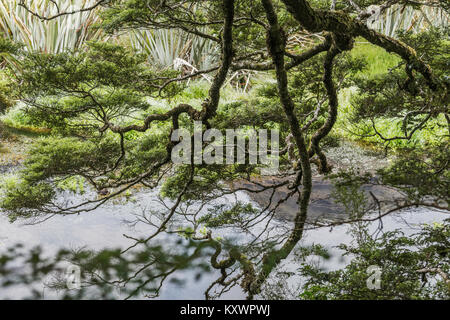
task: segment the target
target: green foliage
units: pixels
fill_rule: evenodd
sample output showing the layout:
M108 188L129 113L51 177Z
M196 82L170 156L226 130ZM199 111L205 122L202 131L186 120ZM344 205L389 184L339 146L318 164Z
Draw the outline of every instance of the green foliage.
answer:
M418 52L421 52L421 58L431 65L436 76L441 78L441 80L447 79L447 83L449 83L448 79L450 52L450 26L443 28L431 28L425 32L423 32L416 34L412 32L408 32L404 31L399 33L399 38L412 47Z
M66 91L67 93L78 90L83 92L89 89L101 87L114 87L124 89L138 89L147 94L155 91L149 80L155 76L144 64L145 58L141 55L136 55L123 47L109 43L89 42L84 51L74 52L78 54L65 53L56 55L35 53L29 54L24 62L24 71L22 75L29 85L25 93L36 93L44 91L50 95ZM32 67L35 73L29 72ZM124 78L130 80L125 82Z
M358 45L353 54L367 59L369 68L358 74L355 80L355 87L345 90L340 96L340 110L341 116L335 129L337 133L346 137L381 145L386 144L393 149L409 148L442 144L448 135L443 114L446 110L448 102L445 94L437 95L429 89L420 75L414 73L411 79L404 70L408 70L409 66L399 62L398 58L370 45ZM421 57L432 67L435 76L448 83L448 63L450 55L448 37L448 29L434 29L418 34L410 32L399 33L400 38L421 53ZM431 112L431 118L421 124ZM399 139L388 139L396 137L404 137Z
M0 54L3 56L10 54L16 54L22 47L23 46L9 39L5 38L1 37L3 38L0 38Z
M203 223L207 226L205 227L214 228L230 226L234 226L245 223L250 218L254 217L259 211L250 204L246 204L241 202L237 202L237 203L231 206L230 205L222 204L208 210L208 213L199 219L199 223Z
M367 229L358 230L365 235L353 245L342 245L338 247L353 259L344 269L333 271L325 271L305 263L300 269L300 275L305 276L307 280L301 289L300 298L305 299L319 300L340 299L442 299L450 299L450 287L438 272L421 272L425 270L440 270L448 275L450 270L450 256L448 248L450 247L450 227L448 219L444 224L437 224L433 226L424 226L422 231L412 236L406 236L400 231L385 232L381 237L375 239L369 235ZM367 279L372 275L368 273L369 266L377 266L381 268L381 289L377 290L368 288Z
M13 85L11 81L11 77L9 73L7 71L3 70L1 71L0 72L0 114L3 113L12 106L13 106L15 98L14 93Z
M217 166L215 170L211 168L194 167L195 173L193 182L191 183L188 191L183 195L183 200L190 199L201 199L220 187L221 181L225 175L225 170L221 170L225 166ZM181 192L185 187L186 184L190 179L192 169L188 164L183 166L178 166L174 174L165 181L161 189L161 195L162 195L171 199L176 199Z
M2 69L0 72L0 114L4 113L6 110L14 104L16 97L16 91L14 88L15 86L12 80L11 70L6 69ZM17 44L10 40L0 37L0 61L16 61L15 56L17 54L21 51L21 45Z
M0 121L10 128L16 129L20 131L41 134L47 133L51 130L45 127L48 125L44 121L40 121L29 114L23 104L20 103L14 107L10 108L5 114L0 117Z
M3 37L3 36L1 37L0 38L0 56L1 60L0 60L2 63L7 62L9 62L9 66L12 67L16 66L18 64L18 60L16 56L21 52L22 46L22 45L9 39Z
M80 194L84 193L85 189L85 185L86 181L83 177L79 176L72 176L58 182L57 184L57 188L63 190L71 191L71 192Z
M8 179L2 182L1 186L2 192L0 202L3 209L6 210L11 221L14 221L19 215L23 217L28 217L32 216L28 214L29 210L32 211L42 212L44 209L44 205L53 199L55 195L55 190L49 183L39 182L30 186L30 185L22 181L14 179Z
M95 188L101 188L102 184L121 179L134 178L167 156L166 144L170 133L169 127L164 125L155 126L147 133L131 132L124 134L122 143L119 135L107 132L99 136L98 131L106 119L119 125L140 124L135 118L145 112L164 113L165 109L151 106L149 96L158 91L157 83L162 83L164 76L174 75L169 71L157 75L147 68L144 56L135 54L122 47L106 43L89 43L83 52L55 54L28 53L22 64L22 72L20 76L24 84L20 92L26 105L13 110L3 118L7 124L20 129L30 128L37 133L37 128L48 127L52 129L52 135L39 141L31 148L20 177L20 192L12 188L6 188L4 199L5 209L11 212L17 210L16 214L24 214L28 210L38 213L38 202L42 211L54 195L47 192L29 205L20 198L22 193L31 196L35 193L34 189L50 185L71 189L70 184L62 185L52 181L56 178L66 182L80 175L97 184ZM175 94L179 87L175 84L168 86L166 92ZM128 151L123 154L121 145ZM84 137L75 139L74 135Z
M193 22L200 24L206 22L210 19L218 18L222 15L221 4L217 2L210 2L188 1L188 5L191 10L187 11L185 6L174 6L170 12L161 12L157 18L154 17L155 10L159 9L160 3L158 0L131 0L119 1L115 0L110 2L107 8L100 13L103 28L108 32L112 32L123 29L130 28L137 29L145 27L158 27L158 29L168 29L178 27L170 19L178 19L179 22L186 22L186 24Z
M127 146L127 153L119 172L117 175L123 178L132 178L145 172L150 167L168 156L166 146L169 134L169 130L160 127L158 128L154 128L150 134L149 133L135 137L137 138L128 137Z
M119 147L118 142L111 139L103 139L99 141L91 141L87 142L76 138L59 138L49 137L40 139L30 148L28 157L24 164L24 168L20 173L18 179L8 181L2 186L1 207L12 214L19 215L27 215L34 212L45 211L45 206L55 197L56 193L51 182L52 179L57 178L69 179L70 175L84 174L88 174L89 170L95 170L105 171L113 165L118 153Z
M279 98L276 82L266 77L256 82L248 97L243 101L234 102L219 109L226 125L246 125L258 127L270 127L277 123L281 135L280 140L282 149L289 130L284 112L279 102ZM289 89L294 93L292 97L296 107L295 111L302 124L306 124L315 117L316 110L319 108L316 119L310 127L307 133L316 130L322 126L328 114L327 108L328 100L323 83L323 54L320 54L306 61L300 67L289 70ZM366 66L367 62L360 56L343 53L335 62L333 73L334 79L339 85L338 90L344 90L355 85L355 75L359 74Z
M447 142L439 145L418 150L411 149L401 155L391 166L380 171L383 181L383 183L394 186L404 191L408 196L411 201L418 202L426 200L431 195L434 201L441 202L444 207L448 206L450 198L449 189L450 191L450 171L448 161L450 157L449 146Z
M158 91L158 86L162 81L153 79L166 76L173 75L173 71L155 75L145 64L145 57L141 55L136 55L121 46L105 43L89 43L85 51L69 54L65 53L56 55L38 54L29 54L23 63L23 70L20 76L24 83L21 93L28 108L27 112L38 121L43 121L54 127L67 130L68 127L76 127L84 129L95 128L96 124L101 123L106 116L109 121L126 116L133 116L138 112L150 108L147 97ZM166 87L166 93L170 95L178 92L178 86L174 84Z
M26 169L22 172L22 176L26 181L33 182L46 179L56 175L63 175L77 172L81 169L91 167L100 170L105 170L115 162L113 162L119 151L118 141L110 138L106 138L95 141L85 141L75 138L56 138L50 137L41 139L29 150L29 156L25 163Z

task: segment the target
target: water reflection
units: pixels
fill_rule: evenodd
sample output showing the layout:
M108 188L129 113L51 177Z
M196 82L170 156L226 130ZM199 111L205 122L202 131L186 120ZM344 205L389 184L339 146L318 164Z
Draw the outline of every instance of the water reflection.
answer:
M20 298L29 297L49 299L58 298L119 298L146 299L150 298L165 299L204 299L206 290L210 289L211 296L215 291L221 299L242 299L246 297L240 285L243 279L236 276L235 282L225 287L211 287L221 278L221 270L213 267L210 259L218 250L206 237L201 241L193 241L176 233L162 232L147 242L139 242L155 232L155 227L149 222L148 213L162 210L164 206L158 199L156 193L139 192L126 202L119 200L87 213L78 215L55 216L43 221L22 221L10 224L4 215L0 215L0 253L4 255L0 262L1 280L0 298ZM401 228L407 234L423 223L442 221L445 215L428 209L416 208L383 218L383 227L385 231ZM340 243L351 241L347 226L339 226L332 229L324 228L307 231L300 245L322 244L330 249ZM264 226L260 224L247 233L231 228L220 229L214 234L231 247L236 244L249 244L249 251L254 238ZM79 264L83 270L82 290L65 291L65 272L69 262ZM280 234L291 227L290 222L273 220L266 239L270 239L275 234ZM326 269L341 268L346 262L337 249L332 249L332 259L326 261ZM243 201L251 202L244 192L217 200L222 202ZM297 264L289 257L280 268L289 271L295 270ZM170 230L180 230L183 226L183 221L176 221ZM216 255L216 263L227 259L226 254ZM369 227L374 230L379 227L376 221ZM262 248L255 244L255 251ZM24 247L15 247L20 242ZM200 210L209 210L205 207Z

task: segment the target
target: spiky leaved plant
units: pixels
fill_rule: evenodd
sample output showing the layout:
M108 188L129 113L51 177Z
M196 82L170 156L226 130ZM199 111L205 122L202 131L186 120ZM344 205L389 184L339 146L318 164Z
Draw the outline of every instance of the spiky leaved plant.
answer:
M19 0L0 0L0 30L4 35L4 37L24 44L29 51L39 51L49 53L59 53L69 49L76 49L86 41L97 39L102 36L102 31L91 27L100 20L95 11L80 12L70 15L64 15L49 21L44 20L32 14L21 5ZM56 14L59 10L63 12L91 6L96 0L58 0L54 1L44 0L29 0L25 3L35 12L42 16L50 16Z
M427 30L431 27L447 27L449 24L450 18L448 14L444 9L440 7L426 6L416 7L400 5L393 5L387 9L382 13L376 12L368 21L368 26L390 37L395 37L398 31L411 31L415 33Z
M134 30L131 35L131 42L134 49L147 55L150 61L160 68L173 68L175 59L183 59L197 69L209 69L217 60L219 50L217 44L210 40L198 37L176 29L165 29L151 30L147 29L145 30Z

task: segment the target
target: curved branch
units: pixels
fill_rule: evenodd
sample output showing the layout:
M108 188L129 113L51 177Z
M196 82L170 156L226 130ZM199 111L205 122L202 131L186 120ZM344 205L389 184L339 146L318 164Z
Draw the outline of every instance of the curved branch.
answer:
M335 86L332 79L333 61L336 56L339 52L339 49L333 44L331 48L327 53L324 64L324 76L323 81L326 88L329 102L328 117L322 127L312 136L309 151L309 156L312 157L315 153L319 158L320 163L319 168L319 172L326 173L330 171L325 154L322 151L319 145L320 141L329 134L337 120L338 106L338 98Z
M280 99L287 117L291 132L298 148L302 170L302 183L303 189L299 201L300 208L295 218L294 227L288 239L280 249L270 252L264 256L262 268L257 278L250 286L249 296L259 293L263 284L273 269L284 259L288 256L302 237L307 216L307 211L311 194L312 186L312 173L307 148L303 134L294 110L295 106L289 92L287 74L284 61L285 47L285 43L284 34L279 24L272 2L269 0L262 0L262 1L270 27L267 33L267 45L274 64L276 68L277 82Z
M214 79L209 92L209 100L205 101L202 113L202 120L206 121L215 115L220 99L220 92L221 88L225 82L227 75L232 63L233 57L233 38L232 34L234 18L234 0L223 0L223 10L225 15L224 20L222 47L222 64Z
M381 34L368 28L365 23L351 17L347 13L336 11L330 11L314 10L306 0L282 0L287 9L300 24L306 29L311 32L329 31L341 35L345 35L351 37L362 36L370 42L378 46L383 48L387 51L396 53L406 61L416 70L422 74L431 89L436 91L440 88L445 88L435 77L429 65L419 58L414 49L402 42ZM338 48L343 50L339 43Z

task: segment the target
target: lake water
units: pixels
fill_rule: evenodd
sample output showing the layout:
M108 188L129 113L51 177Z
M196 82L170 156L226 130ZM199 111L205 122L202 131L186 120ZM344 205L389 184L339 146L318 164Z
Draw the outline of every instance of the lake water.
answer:
M0 214L0 251L4 250L18 242L24 243L27 247L41 246L48 254L62 248L74 248L85 247L97 250L105 248L126 248L135 242L127 238L123 234L131 235L135 237L144 236L152 233L154 228L143 223L132 225L128 222L135 220L143 211L150 209L157 209L160 205L155 199L157 194L146 192L139 192L134 195L134 201L130 201L125 204L108 204L93 211L77 215L57 216L37 224L30 225L28 221L18 221L13 224L9 223L5 216ZM448 214L423 208L415 208L402 211L383 218L383 231L401 228L406 234L415 233L421 224L441 221L445 219ZM198 281L194 280L194 273L190 271L184 271L176 274L178 279L183 278L186 282L181 286L168 282L163 286L159 299L204 299L204 292L211 282L218 278L218 273L214 272L205 275ZM329 228L316 229L307 231L301 243L302 245L321 244L326 247L331 248L341 243L347 243L352 240L348 232L348 226L339 226L332 229L331 233ZM27 291L27 287L8 289L0 289L0 299L7 298L21 298ZM335 253L325 266L330 269L341 268L346 262L336 248L331 251ZM229 292L223 295L222 299L245 299L244 293L236 287ZM283 262L282 269L295 269L295 265L290 258ZM46 299L58 298L58 294L48 289L44 291ZM245 193L238 193L238 198L242 201L251 201ZM378 227L378 221L370 226L373 231ZM223 233L218 235L225 236L230 236L229 230ZM281 224L285 226L286 222L274 221L273 224ZM163 237L178 237L175 235L166 235ZM239 238L239 233L231 236ZM231 199L222 199L222 201L231 201Z

